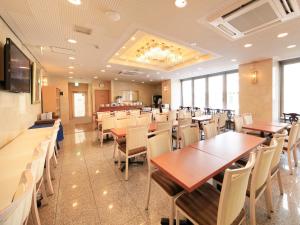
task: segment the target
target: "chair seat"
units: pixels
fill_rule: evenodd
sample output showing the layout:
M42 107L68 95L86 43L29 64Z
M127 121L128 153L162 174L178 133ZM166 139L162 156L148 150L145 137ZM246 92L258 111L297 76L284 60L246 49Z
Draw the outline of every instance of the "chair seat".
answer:
M158 171L153 172L151 175L152 179L156 181L170 196L174 196L183 191L183 189L182 187L178 185L167 177L164 173L158 170Z
M183 211L192 219L200 225L216 225L217 223L218 208L220 195L220 192L215 189L212 185L206 183L196 190L190 193L185 193L179 197L176 201L176 205ZM233 221L232 225L240 224L246 214L243 208L237 218Z
M147 149L146 147L138 147L140 148L131 149L128 154L130 156L138 154L144 152L146 153ZM119 145L118 149L119 147L119 151L120 149L125 155L126 153L126 142L125 144Z

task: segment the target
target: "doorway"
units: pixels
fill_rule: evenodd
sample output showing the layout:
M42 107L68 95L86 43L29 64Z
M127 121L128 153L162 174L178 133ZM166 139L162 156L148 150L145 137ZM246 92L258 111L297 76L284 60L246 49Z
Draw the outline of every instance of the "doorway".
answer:
M109 104L110 102L110 91L108 90L95 90L94 95L95 93L95 110L97 111L101 105Z

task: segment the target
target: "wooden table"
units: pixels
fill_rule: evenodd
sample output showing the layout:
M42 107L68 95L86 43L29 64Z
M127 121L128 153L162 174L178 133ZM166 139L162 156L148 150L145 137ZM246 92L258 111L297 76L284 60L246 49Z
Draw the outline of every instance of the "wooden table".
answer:
M269 122L253 122L252 124L244 125L243 126L244 129L252 130L256 131L260 131L261 132L261 136L264 137L266 132L272 134L277 133L281 131L287 127L289 125L285 123Z
M33 129L27 130L22 133L11 142L9 143L0 150L0 199L0 210L1 210L8 206L11 202L20 180L21 176L23 172L26 168L27 164L31 162L33 154L35 149L41 142L49 137L53 132L53 128L41 128L37 129Z
M247 134L230 131L230 132L223 133L207 140L203 140L197 143L191 145L189 146L199 150L218 157L232 163L236 161L242 157L249 154L250 151L258 146L264 142L266 138L263 138Z
M117 138L121 138L126 136L126 128L112 128L111 131L114 137L115 136ZM149 127L149 132L151 132L155 131L157 126L156 123L154 123L154 122L150 124Z
M212 119L212 116L210 115L201 115L203 116L196 117L192 117L192 120L200 122L203 122L208 121Z
M183 149L163 154L155 158L151 159L151 162L159 169L166 174L169 178L183 187L186 191L191 192L199 187L213 177L227 168L232 165L232 163L246 154L263 142L265 139L244 134L239 134L234 132L230 132L227 134L218 135L219 137L209 140L201 141L194 145L185 147Z

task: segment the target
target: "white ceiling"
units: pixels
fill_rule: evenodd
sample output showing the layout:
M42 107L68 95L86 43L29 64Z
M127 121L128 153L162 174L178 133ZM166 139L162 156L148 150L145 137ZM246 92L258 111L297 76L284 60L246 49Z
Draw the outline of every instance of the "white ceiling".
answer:
M154 82L162 79L175 78L182 78L237 68L238 64L266 58L275 57L281 60L300 56L300 19L292 20L248 36L239 40L233 41L226 38L209 25L206 18L216 11L226 6L225 4L231 4L235 0L188 0L187 7L180 9L175 7L174 0L83 0L80 6L71 5L67 0L1 0L0 11L1 16L22 40L47 71L49 75L69 76L85 78L90 78L97 76L101 79L111 79L115 78L149 82L150 78ZM110 68L105 67L109 59L137 30L142 30L188 46L192 43L198 43L193 48L205 49L221 56L217 59L191 66L174 72L164 73L142 69L138 69L142 72L139 76L125 77L116 74L121 70L131 70L123 66L114 65ZM74 56L76 60L72 61L68 59L68 55L53 53L45 48L42 55L39 46L53 46L75 50ZM121 20L113 23L104 13L109 10L120 12ZM92 34L88 36L73 31L74 24L92 29ZM277 34L288 31L288 36L278 40ZM66 41L70 38L76 39L78 43L73 45ZM73 76L68 73L70 65L75 67ZM252 43L253 47L247 49L243 47L245 43ZM297 48L289 49L285 48L291 44L296 44ZM237 59L237 62L232 62L231 59ZM103 68L107 72L100 72Z

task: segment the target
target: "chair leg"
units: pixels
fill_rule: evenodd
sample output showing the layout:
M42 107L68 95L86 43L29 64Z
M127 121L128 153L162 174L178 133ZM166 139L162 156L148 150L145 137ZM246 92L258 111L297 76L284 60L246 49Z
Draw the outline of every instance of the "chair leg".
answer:
M151 188L151 177L150 173L152 172L149 172L148 179L148 185L147 189L146 202L145 210L148 210L150 198Z
M46 160L46 175L47 185L49 192L49 193L51 196L54 192L51 179L50 168L50 160L48 160L50 159Z
M270 219L271 217L271 210L270 201L267 189L264 191L264 193L265 199L267 211L268 218Z
M41 225L41 224L38 211L37 204L37 200L36 185L34 185L34 188L32 197L31 210L33 214L33 220L35 221L33 221L35 225Z
M53 167L50 168L50 173L52 181L53 180L55 180L55 175L53 169L54 166L55 168L55 157L54 159L55 154L53 154L52 158L50 160L52 161Z
M274 212L273 207L272 194L271 183L270 181L268 185L267 183L267 186L265 192L266 195L265 195L267 199L267 201L269 205L269 209L270 213L273 213Z
M179 211L178 209L175 209L176 219L176 225L180 225Z
M252 225L256 225L256 213L255 202L255 198L250 196L250 224Z
M53 162L54 168L56 168L58 163L57 160L55 152L53 154L53 158L52 156L53 160L54 164Z
M122 168L121 167L121 154L119 149L118 151L118 169Z
M297 154L297 146L295 145L293 149L293 154L295 167L297 167L298 163Z
M175 205L173 197L170 197L170 204L171 202L170 206L171 205L170 209L169 224L169 225L173 225L174 223L174 209Z
M113 155L113 159L115 159L115 154L117 146L116 137L114 137L114 148Z
M283 187L282 183L280 170L278 170L277 175L277 179L279 187L280 193L282 196L283 194Z
M104 135L101 131L100 136L101 148L103 145L103 137Z
M44 181L45 180L42 180L40 186L41 191L43 199L43 201L44 205L48 205L48 200L49 202L47 195L45 186Z
M290 175L293 175L293 171L291 157L291 153L289 148L287 152L288 160L289 169L290 171Z
M127 182L128 178L128 167L129 161L127 156L126 155L125 166L125 179Z

